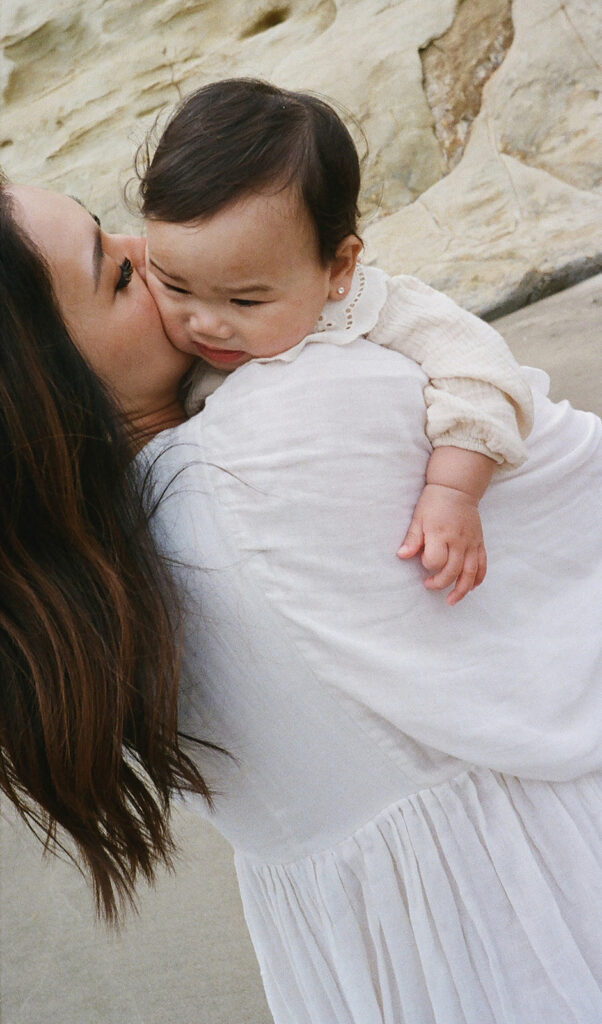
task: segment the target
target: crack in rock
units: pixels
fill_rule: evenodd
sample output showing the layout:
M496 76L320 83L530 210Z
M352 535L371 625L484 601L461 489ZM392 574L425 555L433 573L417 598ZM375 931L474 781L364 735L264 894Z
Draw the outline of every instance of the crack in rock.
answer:
M282 24L290 17L291 13L289 4L281 4L269 8L258 17L255 17L252 21L240 34L239 39L245 39L260 34Z
M446 170L450 171L460 160L469 137L472 124L480 110L483 87L504 59L514 37L510 0L460 0L454 21L449 30L420 51L422 63L424 92L433 115L435 134L440 145Z
M591 277L602 273L602 253L591 256L578 256L560 266L549 271L534 269L527 271L508 294L498 302L477 311L480 317L489 322L528 306L545 298L565 290Z

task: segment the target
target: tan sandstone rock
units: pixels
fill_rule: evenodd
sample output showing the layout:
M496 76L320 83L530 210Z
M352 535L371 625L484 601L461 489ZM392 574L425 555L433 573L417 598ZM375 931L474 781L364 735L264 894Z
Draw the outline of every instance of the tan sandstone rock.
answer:
M512 6L515 38L501 66L485 85L481 109L473 125L461 159L454 169L412 204L370 226L367 232L370 257L391 271L415 272L454 296L469 308L490 314L506 312L602 268L602 9L596 0L559 3L552 0L515 0Z
M363 199L368 257L392 271L416 272L475 310L501 311L592 271L602 263L601 124L602 15L598 0L366 0L129 0L3 0L0 26L2 114L0 124L0 161L13 179L36 182L78 195L100 214L109 230L137 224L121 205L120 190L130 175L135 148L156 116L202 82L229 75L257 74L292 88L312 89L332 97L355 115L369 142Z
M274 0L208 0L201 2L136 0L126 6L118 0L81 0L72 4L45 0L35 5L10 4L3 12L3 111L0 132L0 157L10 175L78 193L97 208L110 228L123 226L124 216L118 201L118 189L131 171L134 150L157 113L205 81L230 75L248 74L266 77L293 88L312 88L337 100L356 115L370 141L372 175L367 184L368 208L377 194L383 212L392 212L419 195L441 176L443 166L439 147L433 135L431 113L422 90L419 48L446 29L454 17L454 0L412 0L407 4L350 0Z
M441 146L446 169L451 170L460 160L474 120L480 110L484 85L504 59L514 36L511 0L479 0L471 3L464 2L459 6L452 25L444 35L434 40L422 52L423 80L426 97L433 113L435 134Z

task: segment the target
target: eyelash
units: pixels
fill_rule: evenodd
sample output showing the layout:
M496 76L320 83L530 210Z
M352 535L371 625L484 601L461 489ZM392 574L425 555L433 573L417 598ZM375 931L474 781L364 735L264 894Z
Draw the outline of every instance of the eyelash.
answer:
M232 299L231 302L236 305L245 308L256 306L261 304L259 300ZM174 293L184 295L188 295L191 293L186 290L170 284L166 282L162 282L165 288Z
M120 265L120 275L115 290L118 291L128 286L131 280L133 273L133 266L130 260L126 256Z
M184 289L178 287L167 283L168 282L161 282L164 284L165 288L169 290L178 294L188 295L190 293Z

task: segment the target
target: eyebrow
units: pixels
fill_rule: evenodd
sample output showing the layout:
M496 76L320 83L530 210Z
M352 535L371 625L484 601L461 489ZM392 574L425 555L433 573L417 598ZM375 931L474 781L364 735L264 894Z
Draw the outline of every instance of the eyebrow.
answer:
M171 278L172 280L177 281L181 283L186 283L184 278L178 275L170 273L162 268L153 258L149 256L149 263L167 277Z
M99 226L97 226L95 234L92 262L93 277L94 283L94 291L97 292L99 284L103 258L104 254L102 248L101 231Z
M243 286L233 286L226 290L235 292L238 294L243 294L251 292L258 292L265 293L273 291L273 286L258 283L256 284L250 284Z

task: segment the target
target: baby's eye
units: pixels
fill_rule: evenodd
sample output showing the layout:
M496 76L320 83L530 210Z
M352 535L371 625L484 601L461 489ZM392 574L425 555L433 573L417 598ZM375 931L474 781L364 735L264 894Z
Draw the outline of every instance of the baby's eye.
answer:
M230 300L233 304L243 307L248 307L260 305L262 303L258 300L240 299L235 298Z
M171 291L179 294L188 295L190 294L190 292L182 288L177 287L166 282L163 282L165 288Z
M120 265L120 274L115 290L118 291L128 286L131 280L133 273L133 267L131 261L126 256Z

